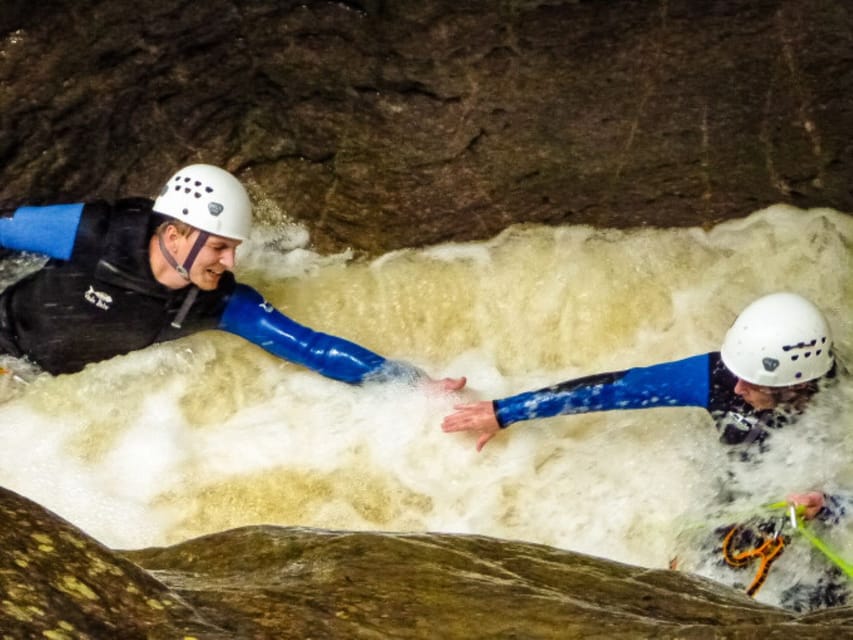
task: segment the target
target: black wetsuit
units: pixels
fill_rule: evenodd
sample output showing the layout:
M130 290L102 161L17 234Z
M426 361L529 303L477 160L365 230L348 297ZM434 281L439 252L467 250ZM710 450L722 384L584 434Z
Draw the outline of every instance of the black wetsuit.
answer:
M120 200L112 207L103 202L84 206L74 244L72 260L50 259L43 268L10 286L0 294L0 342L6 351L16 356L26 355L47 371L54 374L78 371L87 364L203 330L216 328L228 297L235 288L234 274L225 271L215 291L199 291L179 329L171 325L191 288L169 289L155 279L151 270L148 253L149 241L163 218L151 212L151 201L144 199Z
M173 290L158 283L150 267L149 244L158 225L167 219L152 211L152 200L139 198L122 200L111 206L106 203L21 207L11 215L0 215L0 246L45 254L51 258L43 268L8 287L0 295L0 351L29 359L52 374L79 372L87 364L208 329L218 329L238 335L279 357L301 364L330 378L354 384L372 380L416 381L426 375L419 369L403 361L390 360L345 339L312 330L288 318L263 299L252 287L236 282L230 270L223 273L215 290L203 292L192 285Z

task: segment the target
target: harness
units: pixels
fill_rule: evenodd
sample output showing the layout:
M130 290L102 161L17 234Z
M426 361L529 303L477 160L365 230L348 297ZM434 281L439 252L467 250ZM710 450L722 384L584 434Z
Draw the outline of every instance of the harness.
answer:
M772 564L782 553L786 544L785 538L779 530L770 536L763 536L760 543L752 548L737 552L733 549L736 533L742 528L738 525L734 525L730 529L723 540L722 551L724 559L729 566L740 569L747 567L754 560L759 560L759 565L753 580L745 592L753 598L766 580Z
M803 518L803 507L796 507L783 501L767 505L767 508L774 509L786 508L787 512L773 532L769 535L765 533L759 533L757 543L746 549L738 549L735 542L739 531L747 531L745 527L736 524L729 528L723 540L722 547L723 558L728 565L737 569L744 569L754 561L758 560L759 564L754 577L746 592L750 596L754 597L766 580L772 565L791 541L790 537L782 534L782 530L789 522L795 533L800 534L849 578L853 578L853 564L847 561L810 530Z

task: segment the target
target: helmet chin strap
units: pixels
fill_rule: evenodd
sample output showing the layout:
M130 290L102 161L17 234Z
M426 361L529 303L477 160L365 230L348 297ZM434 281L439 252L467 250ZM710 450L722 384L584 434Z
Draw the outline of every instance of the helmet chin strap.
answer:
M166 260L180 275L184 279L189 282L190 278L189 272L198 254L210 236L208 232L199 230L199 235L183 263L183 265L179 264L172 254L167 249L162 233L158 235L158 242L161 253ZM185 298L173 321L171 322L171 326L177 329L181 328L182 324L195 300L199 292L197 286L191 286L189 292Z
M189 282L190 280L190 270L198 254L205 244L210 235L208 232L199 230L199 235L182 265L178 263L174 256L170 253L165 245L162 233L158 235L158 240L160 251L164 258L178 273L182 278Z

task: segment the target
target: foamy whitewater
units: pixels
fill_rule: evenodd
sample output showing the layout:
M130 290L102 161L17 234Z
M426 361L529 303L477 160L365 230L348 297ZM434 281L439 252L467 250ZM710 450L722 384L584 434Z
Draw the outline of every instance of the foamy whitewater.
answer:
M263 523L361 530L462 532L531 541L648 567L676 566L731 583L733 577L701 545L713 528L762 511L762 505L799 490L850 491L853 486L851 423L853 391L849 375L820 395L800 423L772 434L771 448L756 465L735 461L703 409L678 408L602 413L520 423L495 437L478 455L473 434L443 434L439 423L455 402L505 396L586 374L669 360L717 349L727 328L744 305L767 292L792 289L814 300L828 316L841 363L853 363L853 218L833 211L774 207L711 229L600 231L585 227L513 228L490 241L394 252L369 263L311 252L304 230L260 228L239 250L237 276L298 322L353 340L386 356L412 361L436 377L467 375L468 389L449 396L393 384L351 387L280 360L235 337L213 331L90 366L77 375L49 377L8 359L0 362L15 372L0 376L0 484L50 508L113 549L164 545L237 526ZM827 564L799 537L776 563L757 599L774 604L787 581L816 576ZM844 558L853 559L853 524L847 522L822 535ZM2 263L0 287L38 263L30 256Z

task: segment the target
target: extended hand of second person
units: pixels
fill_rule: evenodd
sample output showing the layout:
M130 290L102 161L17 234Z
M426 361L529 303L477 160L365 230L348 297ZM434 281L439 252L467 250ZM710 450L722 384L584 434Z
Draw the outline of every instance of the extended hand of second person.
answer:
M472 431L481 433L476 445L477 451L481 451L485 445L500 429L492 401L480 401L473 403L467 403L454 405L454 412L445 417L442 423L443 432Z

